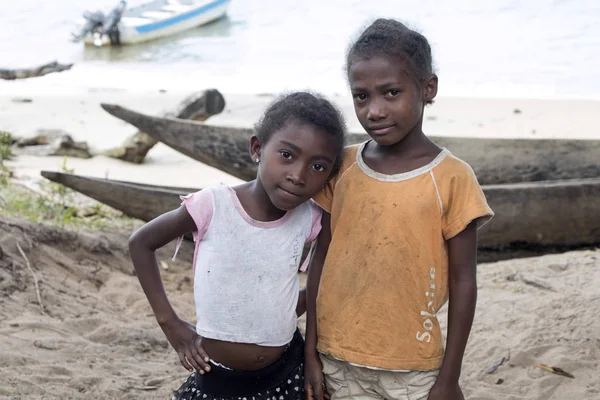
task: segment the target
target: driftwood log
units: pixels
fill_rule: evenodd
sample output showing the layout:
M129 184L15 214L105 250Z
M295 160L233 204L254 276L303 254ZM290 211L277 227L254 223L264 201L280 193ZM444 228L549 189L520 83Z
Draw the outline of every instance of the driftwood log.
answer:
M62 64L54 61L49 63L32 68L20 69L0 69L0 79L10 80L23 79L42 76L52 73L65 71L70 69L74 64Z
M195 93L189 96L181 102L176 111L165 113L163 117L173 117L186 120L204 121L211 116L218 114L223 111L225 104L224 98L218 90L214 89L210 89L199 93ZM109 150L104 154L110 157L137 164L141 164L151 148L157 144L158 140L144 132L140 130L124 141L121 146Z
M83 141L75 141L69 133L59 129L38 129L35 136L27 138L22 138L17 140L13 149L15 154L42 156L63 156L88 159L92 157L88 144Z

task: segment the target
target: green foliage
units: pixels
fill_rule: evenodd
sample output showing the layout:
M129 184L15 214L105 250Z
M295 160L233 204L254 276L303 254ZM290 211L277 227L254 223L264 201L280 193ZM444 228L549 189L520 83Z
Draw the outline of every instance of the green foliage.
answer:
M12 157L12 151L10 147L12 142L12 137L10 133L2 131L0 131L0 186L6 187L8 184L8 178L10 177L11 173L7 166L3 163Z
M84 208L78 208L75 204L75 192L62 184L51 182L42 183L44 194L34 193L17 184L8 183L0 187L0 207L2 214L26 219L34 222L43 223L64 228L76 229L80 228L101 229L111 226L129 227L133 226L135 220L122 216L115 211L99 204ZM75 170L67 167L67 158L65 157L60 167L60 171L72 174Z
M64 185L53 182L44 182L43 186L49 194L48 198L41 197L42 205L46 207L49 212L47 214L50 220L52 220L61 227L72 222L73 219L77 217L77 209L72 205L74 202L73 191ZM65 156L59 170L65 173L73 173L74 169L67 167L67 157Z

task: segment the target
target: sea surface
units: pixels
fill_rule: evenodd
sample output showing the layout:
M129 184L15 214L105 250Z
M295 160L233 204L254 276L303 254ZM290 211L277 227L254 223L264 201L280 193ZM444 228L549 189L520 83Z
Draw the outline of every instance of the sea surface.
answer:
M107 12L118 2L114 0L0 0L0 68L32 66L52 60L76 63L71 71L19 82L0 82L0 91L16 91L22 87L33 87L53 93L95 89L140 91L161 89L187 91L211 87L230 93L273 93L283 90L311 88L328 94L348 93L343 67L346 49L351 41L369 22L378 17L397 18L424 34L432 44L436 69L440 79L440 95L451 96L498 98L557 98L600 99L600 0L530 0L526 1L492 0L483 1L399 0L358 1L352 0L232 0L226 17L214 23L174 36L144 44L117 48L93 48L69 40L82 11L99 9Z

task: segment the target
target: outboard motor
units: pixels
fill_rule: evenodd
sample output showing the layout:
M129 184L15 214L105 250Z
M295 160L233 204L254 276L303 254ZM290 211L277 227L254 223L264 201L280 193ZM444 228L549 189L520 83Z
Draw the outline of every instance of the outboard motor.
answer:
M100 11L90 12L88 11L84 12L83 16L86 21L84 26L78 34L73 34L73 40L77 42L83 39L88 33L92 34L94 44L97 46L101 46L107 37L110 39L111 45L120 45L120 34L118 29L118 25L126 8L126 1L121 0L117 6L111 10L109 14L106 16Z
M107 35L110 40L112 45L120 45L120 36L118 28L118 23L119 23L124 12L126 7L126 1L122 0L108 15L104 20L102 28L103 33Z
M105 17L103 11L97 11L93 12L85 11L83 15L86 21L82 29L78 34L72 33L74 42L78 42L84 38L87 34L96 30L102 26Z

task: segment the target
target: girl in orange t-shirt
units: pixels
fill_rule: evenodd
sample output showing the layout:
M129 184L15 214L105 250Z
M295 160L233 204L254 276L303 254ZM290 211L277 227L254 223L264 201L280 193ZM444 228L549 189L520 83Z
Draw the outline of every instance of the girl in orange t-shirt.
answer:
M476 276L477 228L494 216L470 166L433 142L422 131L424 107L432 103L437 93L438 78L433 71L430 45L425 37L395 20L379 19L366 29L348 50L347 72L357 118L372 140L347 148L341 170L315 199L325 211L317 249L310 268L307 287L307 322L305 356L305 386L308 398L322 399L325 391L334 399L344 398L458 400L464 399L459 383L462 361L474 317L477 289ZM447 339L445 349L436 313L450 297Z

